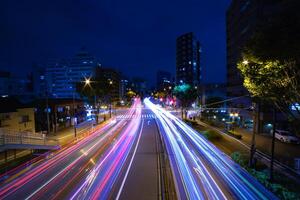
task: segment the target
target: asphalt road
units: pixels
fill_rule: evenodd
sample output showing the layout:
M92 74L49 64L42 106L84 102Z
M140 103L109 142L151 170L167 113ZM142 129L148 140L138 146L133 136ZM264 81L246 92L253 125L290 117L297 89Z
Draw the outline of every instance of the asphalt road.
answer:
M66 147L57 152L52 153L42 160L29 166L24 166L17 174L12 177L6 177L0 176L0 180L6 179L0 183L0 199L80 199L93 198L95 199L104 198L110 195L110 188L112 187L119 173L119 169L121 169L128 156L133 144L137 137L142 122L140 102L136 102L131 109L125 114L131 116L130 120L113 120L104 124L91 135L79 141L75 144Z
M146 100L146 104L151 110L143 109L140 101L136 100L132 107L126 111L119 112L117 117L105 123L91 134L75 143L49 155L45 158L29 166L24 166L11 177L4 177L0 175L0 179L5 181L0 182L0 199L134 199L159 199L161 193L160 188L160 175L157 145L159 132L163 139L168 154L173 175L178 199L277 199L274 195L267 190L251 176L228 157L187 125L174 116Z
M149 109L143 109L142 114L143 122L143 126L140 135L130 153L129 159L123 172L119 177L116 186L115 196L112 197L116 199L133 200L140 200L141 198L145 200L159 199L160 190L159 192L160 184L159 180L159 175L160 177L158 162L158 141L159 134L154 115Z
M145 104L156 114L159 128L166 146L170 159L171 167L174 175L178 198L183 199L254 199L278 199L262 185L226 155L218 149L198 133L176 117L158 106L154 105L149 99L146 99Z

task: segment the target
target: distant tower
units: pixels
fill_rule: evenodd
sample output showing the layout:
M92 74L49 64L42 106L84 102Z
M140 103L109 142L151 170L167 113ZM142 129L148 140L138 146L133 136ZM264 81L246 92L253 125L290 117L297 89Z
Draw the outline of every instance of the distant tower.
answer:
M178 37L176 43L176 82L177 84L186 83L191 85L192 86L197 86L200 84L201 80L201 75L200 58L201 48L200 43L196 38L194 34L195 33L190 32L185 34Z
M166 71L159 70L158 72L157 70L157 84L156 88L159 90L163 90L165 87L169 87L172 83L171 77L171 73L170 73Z

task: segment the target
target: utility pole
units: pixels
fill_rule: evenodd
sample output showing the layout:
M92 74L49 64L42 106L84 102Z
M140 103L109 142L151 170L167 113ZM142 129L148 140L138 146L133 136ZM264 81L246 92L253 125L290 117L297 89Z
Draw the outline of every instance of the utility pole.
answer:
M50 134L50 122L49 113L49 109L48 94L48 90L46 87L46 109L47 123L47 133Z
M96 124L98 124L98 112L97 101L95 91L94 94L94 102L95 112L96 118L95 121L96 119Z
M74 135L76 139L77 136L76 128L75 119L75 94L73 91L73 116L74 130Z
M273 112L273 129L272 138L271 153L270 168L270 182L273 182L274 178L273 176L273 172L274 156L275 142L275 138L276 124L277 118L276 113L276 109L274 105Z
M257 112L257 107L259 107L259 105L257 105L254 101L253 106L253 130L251 143L250 156L249 163L249 167L254 167L254 157L256 150L256 143L255 139L256 131L256 127L258 122L257 121L257 115L256 110Z

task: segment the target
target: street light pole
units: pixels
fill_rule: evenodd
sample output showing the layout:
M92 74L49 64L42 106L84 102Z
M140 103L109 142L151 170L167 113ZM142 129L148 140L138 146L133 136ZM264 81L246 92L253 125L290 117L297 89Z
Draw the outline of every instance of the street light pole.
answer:
M74 129L74 133L75 139L77 137L77 133L75 121L75 94L73 91L73 117Z
M98 124L98 110L97 103L96 94L94 91L94 104L95 110L96 120L96 124Z
M253 130L251 143L250 156L249 163L249 167L254 167L254 155L256 151L256 142L255 138L256 132L256 128L258 121L257 123L256 108L257 104L255 103L253 103Z
M274 105L273 112L273 129L272 138L271 153L270 169L270 180L272 183L274 179L273 175L273 171L274 157L275 142L275 138L276 124L277 120L276 111L276 109Z
M48 94L48 89L46 89L46 109L47 123L47 132L49 135L50 131L50 124L49 113L49 109Z
M112 95L110 94L109 98L110 104L110 109L109 107L110 111L110 119L112 116ZM111 90L111 87L113 83L113 82L111 79L109 82L110 88ZM111 92L111 91L110 90L110 92Z

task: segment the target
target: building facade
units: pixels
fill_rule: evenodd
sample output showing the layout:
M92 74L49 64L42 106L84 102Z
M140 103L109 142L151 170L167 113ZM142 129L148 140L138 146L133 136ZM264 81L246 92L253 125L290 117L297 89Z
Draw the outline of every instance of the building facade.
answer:
M90 54L86 50L82 50L74 56L71 60L62 60L59 62L49 62L46 72L47 79L48 83L48 94L55 98L73 98L74 95L78 99L79 95L76 91L76 83L80 82L85 80L85 78L90 78L95 75L95 70L101 66L97 59Z
M200 84L201 80L201 69L200 62L201 46L194 33L190 32L182 35L177 38L176 45L176 84L180 84L184 83L189 84L192 86L197 86Z
M12 76L9 72L1 71L0 74L0 96L5 97L12 96L19 97L19 101L26 102L31 100L33 96L33 92L32 83L31 77L29 76L22 77Z
M158 72L157 70L157 87L156 85L157 90L161 90L168 89L171 85L172 87L172 80L171 73L170 73L166 71L159 70Z
M22 105L21 103L14 98L6 97L5 98L1 97L0 98L0 133L10 134L27 133L35 133L35 124L34 109L35 108Z

